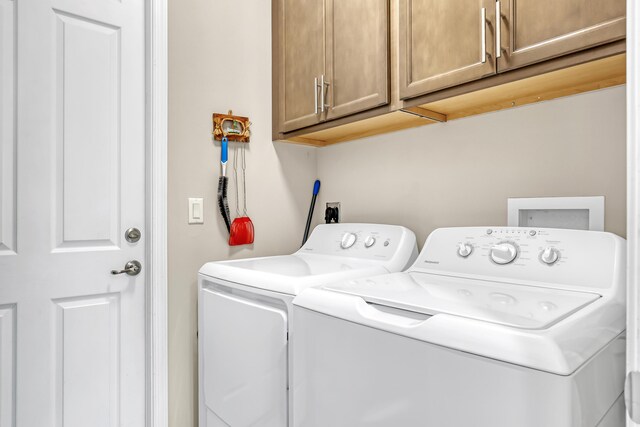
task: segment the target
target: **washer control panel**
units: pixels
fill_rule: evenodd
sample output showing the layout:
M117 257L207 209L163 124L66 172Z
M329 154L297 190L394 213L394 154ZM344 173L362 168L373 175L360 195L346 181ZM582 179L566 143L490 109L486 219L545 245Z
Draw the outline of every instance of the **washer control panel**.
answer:
M323 224L316 227L305 244L299 251L300 253L313 254L322 254L383 261L403 256L408 258L412 254L411 263L417 255L417 247L414 233L404 227L394 225L374 224L358 224L340 223L338 224Z
M619 264L625 260L626 241L611 233L577 230L513 227L461 227L438 229L431 233L423 249L411 270L419 270L442 274L486 278L490 280L502 280L556 284L564 284L572 288L606 289L612 286L612 282L619 279Z
M354 227L346 231L342 232L339 243L339 247L343 250L354 249L354 253L364 248L365 250L362 254L366 256L367 253L380 253L380 249L385 253L390 253L396 245L392 243L397 243L400 239L395 234L389 230L376 230L372 229L366 230L362 230Z

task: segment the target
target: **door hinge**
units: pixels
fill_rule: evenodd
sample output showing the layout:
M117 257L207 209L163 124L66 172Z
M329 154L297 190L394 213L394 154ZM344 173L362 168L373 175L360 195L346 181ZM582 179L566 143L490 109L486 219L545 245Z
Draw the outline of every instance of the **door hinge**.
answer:
M632 371L627 374L624 393L626 410L629 416L634 423L640 423L640 371Z

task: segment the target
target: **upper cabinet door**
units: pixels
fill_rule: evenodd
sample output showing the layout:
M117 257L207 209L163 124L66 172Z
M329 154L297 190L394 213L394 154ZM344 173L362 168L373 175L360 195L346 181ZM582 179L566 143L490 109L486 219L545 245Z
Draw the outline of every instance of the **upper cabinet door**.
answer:
M325 94L328 107L327 119L337 118L386 104L389 100L389 44L388 40L389 28L389 0L327 0L327 34L326 32L328 83L321 94Z
M625 38L625 14L626 4L625 0L503 0L495 5L501 9L501 46L502 54L498 61L499 72L530 64L609 42Z
M406 99L484 77L495 73L495 39L494 34L495 0L400 0L400 25L399 50L400 70L399 77L401 98Z
M279 108L280 129L285 132L294 130L319 123L321 119L319 104L319 88L316 84L325 71L325 56L324 23L325 17L324 0L278 0L280 6L276 12L280 15L276 22L280 22L278 48L278 69L274 70L279 77Z

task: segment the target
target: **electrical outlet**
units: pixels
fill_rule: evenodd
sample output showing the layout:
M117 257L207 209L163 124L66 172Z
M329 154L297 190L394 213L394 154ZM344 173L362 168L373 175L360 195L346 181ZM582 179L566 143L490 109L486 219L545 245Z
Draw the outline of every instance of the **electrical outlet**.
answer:
M325 212L325 221L327 224L332 223L340 223L340 202L327 202Z

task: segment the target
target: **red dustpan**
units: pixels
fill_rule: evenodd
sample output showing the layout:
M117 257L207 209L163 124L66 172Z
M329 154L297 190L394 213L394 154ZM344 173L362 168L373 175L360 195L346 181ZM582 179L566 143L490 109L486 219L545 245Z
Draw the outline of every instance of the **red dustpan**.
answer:
M245 149L243 144L241 152L242 156L243 184L243 216L240 216L239 207L238 182L237 175L237 147L235 151L234 162L234 169L236 185L236 211L238 216L232 222L230 229L229 241L228 242L230 246L234 246L250 244L254 243L254 226L251 220L247 215L246 184L246 168Z
M252 222L250 218L246 216L242 216L234 219L231 225L229 240L229 245L233 246L251 244L254 242L254 227Z

